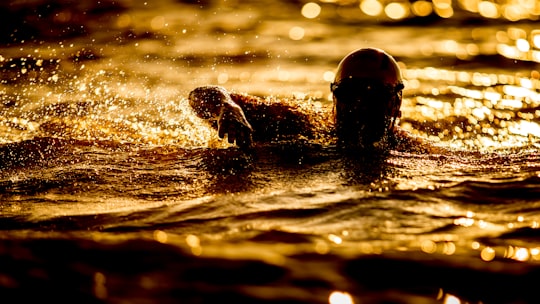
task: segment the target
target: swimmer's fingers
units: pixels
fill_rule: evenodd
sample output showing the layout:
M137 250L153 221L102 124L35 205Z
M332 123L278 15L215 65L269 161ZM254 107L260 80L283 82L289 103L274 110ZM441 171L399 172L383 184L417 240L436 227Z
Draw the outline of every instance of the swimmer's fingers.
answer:
M228 142L232 144L232 143L236 142L237 146L244 147L249 147L251 144L251 135L253 131L250 124L246 119L243 112L240 107L227 107L223 109L218 121L218 134L220 138L224 138L227 134Z
M236 140L236 144L241 148L248 148L250 147L252 143L252 139L251 135L252 131L251 128L248 130L244 129L240 132L239 136L237 136Z
M236 141L237 133L236 135L236 130L234 128L230 128L228 134L227 139L228 143L232 144Z
M244 148L248 148L251 144L252 140L251 136L252 130L241 124L237 124L229 122L224 121L219 127L218 134L221 139L227 136L227 141L232 144L236 143L239 147Z
M228 130L228 124L226 122L220 121L218 125L218 135L220 138L224 138L227 133L229 133Z

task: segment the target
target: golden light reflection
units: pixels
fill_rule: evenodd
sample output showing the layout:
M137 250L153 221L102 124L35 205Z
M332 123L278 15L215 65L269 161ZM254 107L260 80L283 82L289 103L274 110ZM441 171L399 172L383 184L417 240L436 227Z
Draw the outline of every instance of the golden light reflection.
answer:
M362 0L360 4L360 8L364 14L371 16L378 16L382 13L383 9L383 5L377 0Z
M540 248L531 248L530 251L531 259L538 260L540 255Z
M507 258L523 262L528 261L531 257L531 253L528 248L523 247L509 246L505 249L504 257Z
M217 80L219 84L223 84L227 83L227 82L229 79L229 75L226 73L220 73L217 78Z
M480 254L480 258L485 261L487 262L492 261L495 257L495 251L493 248L489 247L485 247L481 252Z
M530 256L529 254L529 250L526 248L521 247L516 250L514 256L512 257L516 260L521 261L526 261L528 260Z
M540 49L540 30L533 30L531 33L531 35L532 39L531 39L534 46L536 48Z
M470 227L474 224L475 220L471 218L468 218L462 217L454 220L454 225L458 226L469 227Z
M441 9L446 9L452 6L452 0L433 0L433 4L436 8Z
M94 275L94 279L93 292L96 297L97 298L103 300L107 298L108 294L108 292L105 283L106 285L106 278L104 274L100 272L96 272Z
M514 97L520 98L524 98L531 101L536 102L540 102L540 96L538 93L534 92L527 88L522 86L506 85L503 88L503 92Z
M314 250L319 254L327 254L330 250L330 248L327 243L322 241L317 241L319 242L316 242Z
M530 46L528 41L524 39L518 39L516 42L516 46L519 51L524 52L528 52L530 50Z
M434 0L430 1L424 0L415 1L369 0L361 0L359 6L360 10L366 15L374 17L380 16L384 14L389 18L395 20L399 20L410 17L424 17L434 14L442 18L450 18L454 16L456 10L459 11L464 10L470 13L477 14L484 18L495 19L499 19L503 18L510 21L531 20L538 20L540 13L540 3L535 0L502 0L498 1L488 0ZM302 8L302 15L307 18L315 18L319 16L323 7L313 2L308 2ZM320 2L327 3L334 3L345 6L357 2L352 0L320 0Z
M444 304L461 304L461 300L455 296L450 294L446 294L443 301Z
M537 121L540 117L540 110L533 110L540 106L539 80L540 73L531 70L531 78L514 75L507 75L490 73L446 71L430 68L420 70L408 69L404 70L404 75L407 80L407 89L413 92L422 92L413 98L415 107L407 116L416 117L430 123L456 117L466 119L467 123L449 128L443 128L435 134L415 133L444 140L449 140L452 146L459 148L472 146L486 148L501 148L519 145L532 145L540 135L540 125ZM431 81L443 81L451 85L445 86L427 86L420 80L424 79ZM524 33L517 31L505 32L505 36L521 37ZM458 219L455 224L467 226L471 221L464 219Z
M517 21L521 19L525 19L528 15L527 11L520 7L516 6L507 5L503 5L502 10L502 14L504 18L510 21Z
M496 34L496 38L499 43L497 46L497 52L501 55L511 59L516 59L528 61L540 62L540 50L536 50L540 48L540 37L539 39L540 30L536 29L529 32L521 28L513 27L509 27L506 32L504 31L500 31Z
M384 9L385 14L390 18L395 20L402 19L408 16L409 14L409 10L408 3L404 3L392 2L387 5Z
M331 233L328 237L329 240L334 243L339 245L340 244L341 244L343 240L342 239L342 238L336 235L332 234Z
M187 236L185 240L187 244L190 248L193 255L198 256L200 256L202 253L202 248L201 246L199 237L196 236L191 234Z
M304 28L297 26L293 26L289 31L289 38L293 40L300 40L304 38L305 32Z
M412 13L417 16L424 17L430 15L433 11L433 7L431 2L420 0L422 1L417 1L412 4L411 9Z
M325 71L323 74L323 78L325 82L331 82L333 81L335 77L335 73L332 71Z
M500 17L500 8L497 4L490 1L481 1L478 6L478 10L481 16L488 18L495 19Z
M319 4L313 2L309 2L304 5L301 10L301 14L306 18L311 19L318 17L321 12L321 8Z
M353 304L354 302L352 297L349 293L345 292L337 291L333 291L330 295L328 300L330 304Z
M421 250L426 253L431 254L435 253L437 250L437 245L434 241L428 240L426 240L421 243Z
M194 235L188 235L186 238L186 244L187 242L188 246L193 247L200 246L200 241L198 237Z
M156 230L155 232L154 230L153 236L155 240L161 243L167 243L168 239L168 236L166 232L160 230Z
M456 251L456 245L452 242L447 242L443 243L442 253L448 255L453 255Z
M433 3L435 10L436 14L439 16L443 18L450 18L454 15L454 11L452 5L452 1L450 0L434 0Z
M504 109L515 110L520 109L523 107L523 103L519 100L509 99L500 99L498 103L495 104L494 108L499 109Z
M540 138L540 126L538 123L530 121L522 120L521 120L508 128L510 132L511 133L528 137L529 136L531 135Z

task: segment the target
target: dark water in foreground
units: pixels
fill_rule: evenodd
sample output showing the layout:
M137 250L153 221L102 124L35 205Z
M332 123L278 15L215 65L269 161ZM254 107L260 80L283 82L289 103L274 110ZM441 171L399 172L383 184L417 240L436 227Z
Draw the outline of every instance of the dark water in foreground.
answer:
M452 16L440 0L435 2L438 14L394 20L381 15L370 17L378 6L359 6L359 2L321 2L310 9L297 2L185 1L113 2L15 1L0 5L5 29L0 36L0 288L3 303L22 302L37 298L55 302L170 303L538 303L537 283L540 278L540 151L538 147L540 106L540 34L537 30L538 4L526 2L491 5L485 0L476 12L467 9L474 1L454 3ZM392 151L386 159L346 157L325 143L298 141L259 145L249 154L229 146L191 112L185 98L194 87L211 83L255 95L291 98L329 108L329 82L340 59L351 50L366 46L381 47L402 63L406 86L401 127L441 148L434 153ZM405 8L420 15L427 2ZM401 10L395 7L386 13L397 18ZM493 19L493 6L500 11L501 19Z

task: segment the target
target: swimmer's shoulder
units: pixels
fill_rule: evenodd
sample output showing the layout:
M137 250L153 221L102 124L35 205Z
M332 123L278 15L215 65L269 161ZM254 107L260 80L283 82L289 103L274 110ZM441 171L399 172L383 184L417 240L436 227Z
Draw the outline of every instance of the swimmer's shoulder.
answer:
M230 90L229 95L234 102L243 108L249 107L247 108L249 108L262 105L266 103L264 98L258 96L252 95L245 93L231 91Z
M274 96L265 97L261 97L244 93L230 92L230 96L233 101L242 108L254 131L253 137L255 141L264 142L303 138L321 141L328 141L333 135L333 119L331 119L331 109L322 107L316 102L309 100L300 100L293 98L278 97Z

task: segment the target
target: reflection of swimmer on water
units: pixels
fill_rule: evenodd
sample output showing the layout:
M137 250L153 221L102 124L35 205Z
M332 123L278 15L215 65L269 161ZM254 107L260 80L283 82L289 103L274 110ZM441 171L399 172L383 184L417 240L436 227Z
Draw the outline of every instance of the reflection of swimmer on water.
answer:
M286 100L278 102L243 94L231 93L219 86L205 86L194 89L189 95L189 103L198 116L209 121L222 139L227 134L228 141L242 147L249 147L253 142L271 142L298 136L309 139L320 139L336 137L338 146L347 148L376 149L389 149L408 150L416 149L423 145L395 125L401 114L402 91L404 87L400 70L395 60L384 51L372 48L363 48L350 53L339 63L335 79L331 86L334 103L333 111L325 111L312 105L288 103Z

